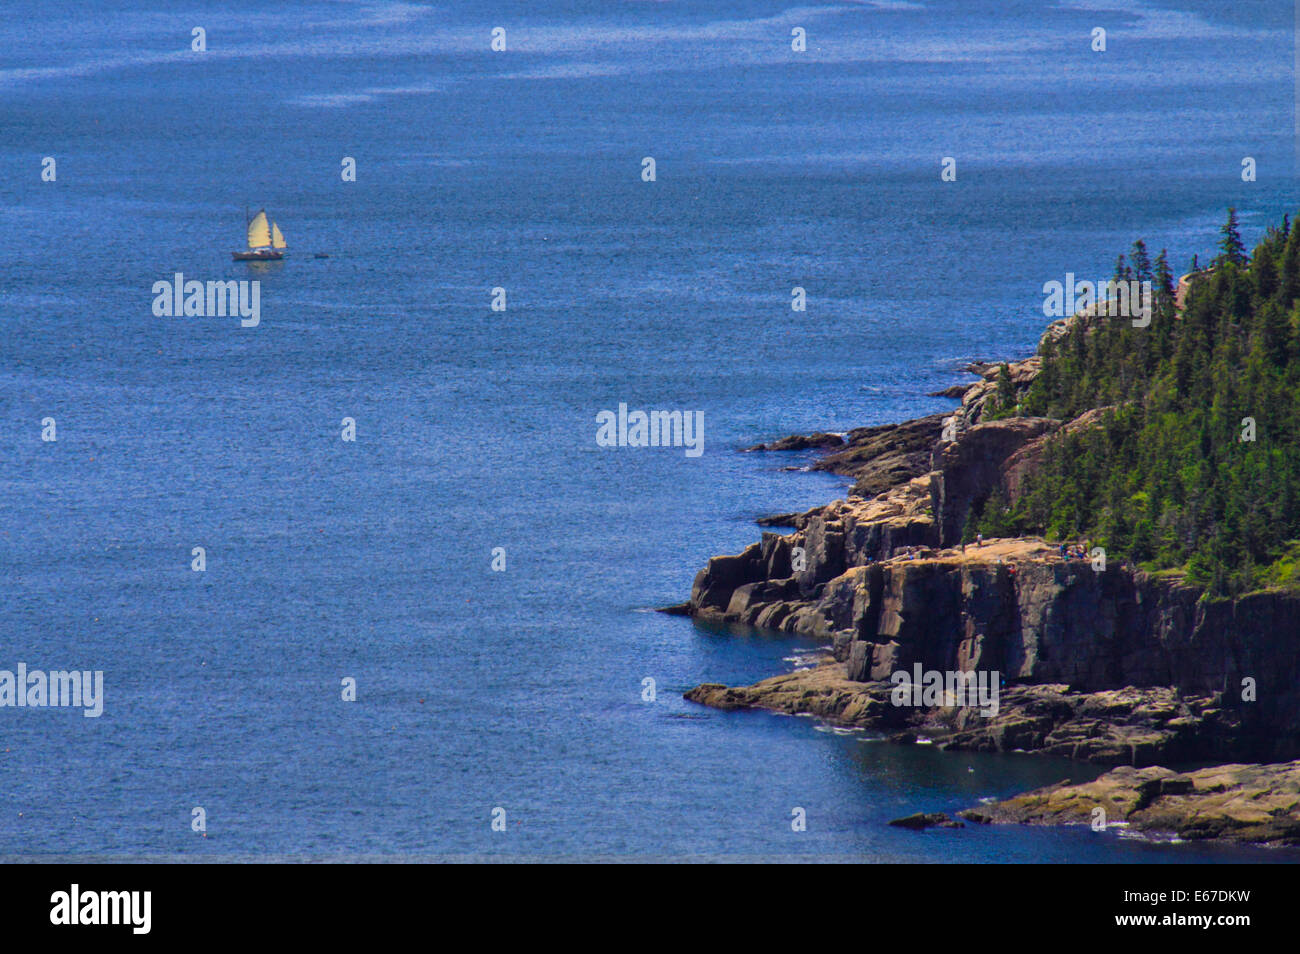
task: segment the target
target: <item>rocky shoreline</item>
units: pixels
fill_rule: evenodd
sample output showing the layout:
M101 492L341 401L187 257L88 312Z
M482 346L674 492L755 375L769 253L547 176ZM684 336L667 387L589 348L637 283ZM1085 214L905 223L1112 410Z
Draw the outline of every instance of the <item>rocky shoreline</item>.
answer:
M1192 841L1214 840L1234 843L1294 847L1300 845L1300 762L1275 764L1230 764L1181 773L1160 767L1119 767L1086 784L1061 783L959 813L960 817L977 824L1088 824L1101 829L1117 824L1134 831Z
M1198 759L1209 748L1229 758L1242 727L1231 712L1220 707L1214 694L1184 695L1169 687L1127 688L1079 693L1062 684L1015 685L1001 689L998 714L987 718L971 706L898 707L891 702L892 684L886 681L858 682L845 677L843 664L827 660L818 666L770 678L748 687L702 684L685 693L685 698L720 710L761 709L793 715L814 715L830 724L878 731L895 743L910 744L923 740L945 749L992 752L1031 752L1108 765L1147 766Z
M689 602L670 609L709 624L737 624L824 639L831 651L821 665L747 686L697 685L685 698L708 706L812 714L832 723L874 729L903 744L924 736L943 748L1047 754L1124 767L1101 777L1116 789L1178 775L1160 763L1224 761L1283 762L1300 757L1300 634L1296 638L1300 601L1294 594L1268 590L1232 600L1208 600L1174 574L1149 574L1122 563L1080 558L1033 536L961 545L968 517L996 492L1012 503L1052 434L1095 425L1109 410L1101 407L1070 421L991 415L1001 365L970 365L980 380L940 393L962 400L958 410L896 425L781 440L750 451L822 450L816 467L855 479L847 498L802 513L773 515L759 524L794 528L788 536L766 531L739 555L714 557L695 579ZM1300 826L1300 797L1287 799L1300 768L1234 765L1212 777L1224 789L1198 796L1199 776L1174 800L1111 802L1127 824L1203 838L1292 844ZM916 667L924 670L999 673L1002 702L990 718L971 706L893 704L890 675ZM1085 805L1085 795L1058 787L977 810L975 821L1074 822L1078 813L1055 810L1063 798ZM1201 825L1177 812L1205 812L1210 802L1227 806L1268 779L1269 823ZM1034 381L1040 361L1034 357L1005 366L1017 397ZM1056 322L1046 335L1060 335L1066 323Z

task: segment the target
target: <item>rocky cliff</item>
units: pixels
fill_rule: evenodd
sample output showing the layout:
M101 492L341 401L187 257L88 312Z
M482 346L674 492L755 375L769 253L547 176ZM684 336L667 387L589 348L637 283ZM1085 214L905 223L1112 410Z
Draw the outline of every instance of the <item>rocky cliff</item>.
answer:
M714 558L696 577L686 611L701 621L755 626L822 638L828 642L844 680L867 687L900 670L998 671L1010 686L1059 685L1067 696L1134 688L1164 690L1201 701L1184 715L1204 726L1157 750L1170 758L1291 759L1300 755L1300 600L1290 593L1260 592L1232 601L1208 601L1173 575L1153 576L1127 566L1067 558L1039 538L986 541L984 546L959 545L967 515L997 489L1011 499L1047 439L1060 429L1089 426L1107 412L1102 408L1071 422L1016 417L985 420L998 369L983 365L981 381L962 390L962 407L951 416L911 423L897 442L878 429L860 436L853 461L859 481L890 471L903 479L874 496L857 495L778 521L796 529L789 535L766 532L741 554ZM1013 383L1023 389L1037 372L1033 359L1011 365ZM884 470L871 470L865 441L893 455ZM916 443L921 434L931 440L928 471L917 474ZM789 710L788 703L758 692L748 703ZM700 687L695 699L718 703L717 687ZM1052 748L1048 726L1029 748Z

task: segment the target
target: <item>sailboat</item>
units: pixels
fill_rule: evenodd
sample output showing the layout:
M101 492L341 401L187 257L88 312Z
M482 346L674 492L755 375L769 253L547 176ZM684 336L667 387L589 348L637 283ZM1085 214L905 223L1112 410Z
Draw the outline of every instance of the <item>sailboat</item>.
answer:
M276 223L268 220L265 210L261 209L247 224L247 250L232 252L232 256L235 261L262 261L279 260L283 258L283 250L287 249L287 244Z

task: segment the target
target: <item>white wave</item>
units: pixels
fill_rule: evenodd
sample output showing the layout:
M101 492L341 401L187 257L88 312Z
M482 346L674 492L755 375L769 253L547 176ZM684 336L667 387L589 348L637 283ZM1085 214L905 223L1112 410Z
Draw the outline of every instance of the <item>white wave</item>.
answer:
M389 96L420 95L446 92L449 88L448 84L437 83L411 86L387 87L371 87L356 92L308 94L299 95L286 100L291 105L314 107L339 107L374 101L382 97Z

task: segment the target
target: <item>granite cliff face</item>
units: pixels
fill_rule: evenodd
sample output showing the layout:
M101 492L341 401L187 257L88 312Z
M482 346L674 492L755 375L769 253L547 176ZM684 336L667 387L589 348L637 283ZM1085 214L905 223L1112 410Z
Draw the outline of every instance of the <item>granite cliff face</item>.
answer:
M1099 572L1083 560L1062 560L1056 551L1037 540L994 540L979 548L924 551L916 558L894 558L845 567L885 532L845 520L837 524L819 517L788 538L769 534L739 557L718 558L699 574L691 602L696 618L779 629L827 639L845 680L859 684L884 683L897 670L998 671L1010 686L1058 684L1071 693L1086 694L1129 687L1171 689L1179 696L1208 698L1197 710L1224 710L1232 719L1212 725L1198 742L1166 748L1166 757L1176 759L1218 758L1283 759L1300 756L1300 641L1294 634L1300 603L1283 593L1259 593L1234 601L1200 602L1198 591L1116 565ZM789 571L790 551L803 544L809 564L801 574Z
M984 419L997 369L985 367L982 380L964 390L960 410L907 431L913 452L901 482L872 497L855 496L778 520L797 529L787 536L768 532L739 555L716 557L697 575L686 610L703 622L750 625L826 639L845 681L862 686L881 682L898 670L997 671L1011 686L1059 685L1068 696L1132 688L1168 691L1202 701L1185 715L1205 727L1160 750L1172 758L1215 758L1286 759L1300 757L1300 601L1286 592L1261 592L1233 601L1201 601L1200 592L1169 576L1155 577L1122 565L1067 558L1037 537L988 541L982 546L958 545L969 513L997 489L1013 499L1020 482L1061 422L1040 418ZM916 474L915 440L937 426L941 432L929 450L930 470ZM1012 365L1012 382L1024 387L1036 371L1033 360ZM759 694L746 703L790 711L789 701ZM1087 427L1106 412L1102 408L1064 426ZM855 475L871 474L870 461L858 456ZM880 429L871 429L874 446L890 446ZM695 691L700 701L717 702L718 693ZM1029 747L1042 750L1050 728Z

